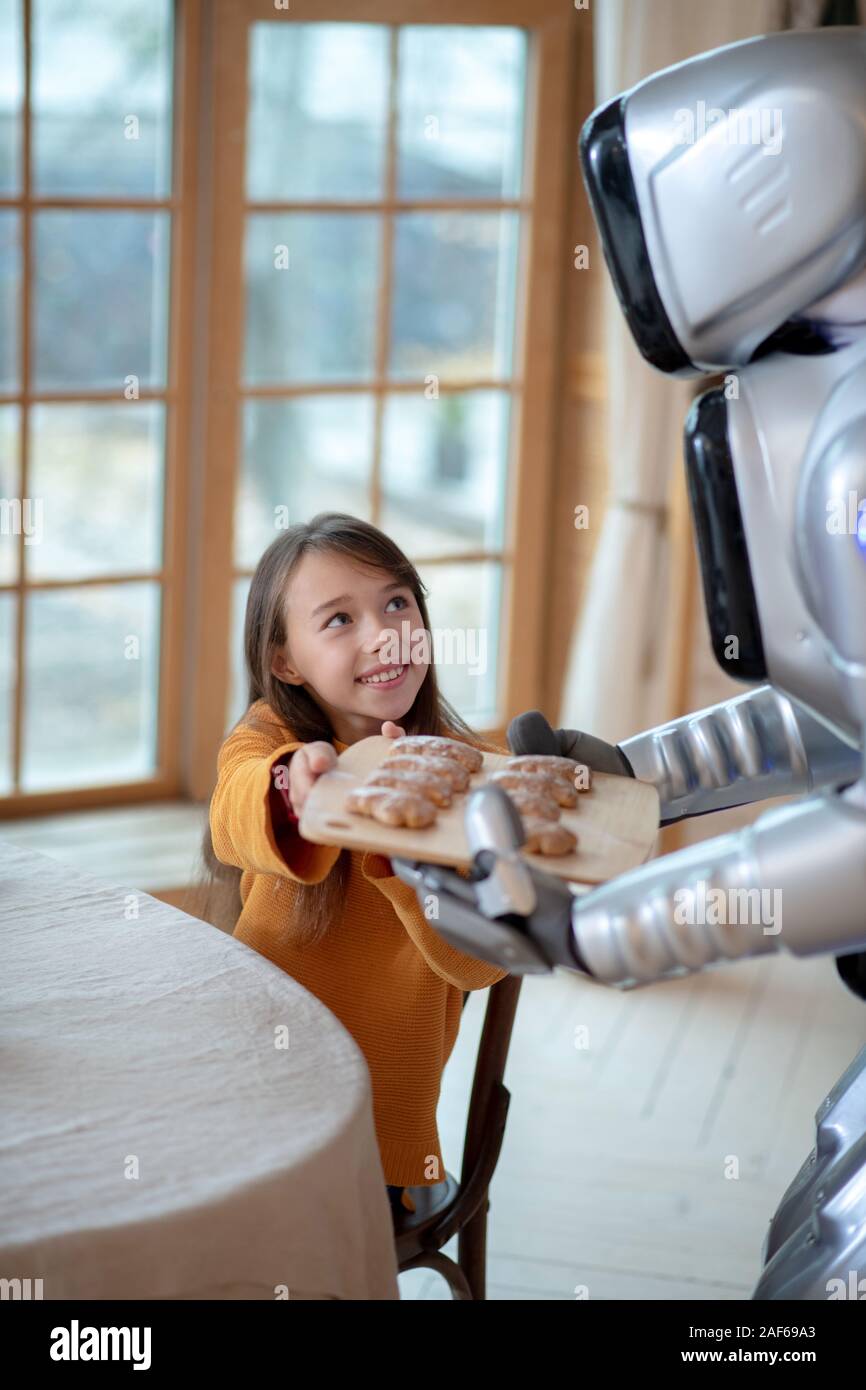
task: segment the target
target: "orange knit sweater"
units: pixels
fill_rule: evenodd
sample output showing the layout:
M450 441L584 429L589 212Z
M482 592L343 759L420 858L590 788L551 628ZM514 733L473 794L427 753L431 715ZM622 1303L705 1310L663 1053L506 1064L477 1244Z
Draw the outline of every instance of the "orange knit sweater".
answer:
M340 915L319 943L299 947L291 938L298 884L323 881L335 863L340 849L306 842L294 827L275 833L271 804L272 768L302 746L264 700L254 703L249 714L272 725L272 733L239 727L225 740L218 757L218 780L210 805L210 824L216 858L243 870L239 888L243 905L233 936L270 958L324 1002L354 1037L369 1064L376 1133L386 1182L399 1187L439 1183L446 1173L435 1120L442 1073L456 1041L465 991L485 988L504 978L507 972L465 954L444 941L426 919L414 891L393 874L390 859L376 853L351 851L347 890ZM334 740L338 755L347 746Z

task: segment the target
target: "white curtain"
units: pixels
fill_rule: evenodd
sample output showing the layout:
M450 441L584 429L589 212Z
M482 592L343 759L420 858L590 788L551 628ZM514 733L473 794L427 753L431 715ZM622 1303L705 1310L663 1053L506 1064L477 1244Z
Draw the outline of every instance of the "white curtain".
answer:
M667 705L670 640L668 501L672 469L682 466L682 431L693 384L668 379L647 365L636 350L606 273L604 316L608 411L607 440L610 494L580 620L572 638L559 718L560 725L584 730L614 742L673 716ZM781 28L789 16L784 0L726 0L721 4L692 0L604 0L594 7L596 101L599 105L657 70L711 48Z

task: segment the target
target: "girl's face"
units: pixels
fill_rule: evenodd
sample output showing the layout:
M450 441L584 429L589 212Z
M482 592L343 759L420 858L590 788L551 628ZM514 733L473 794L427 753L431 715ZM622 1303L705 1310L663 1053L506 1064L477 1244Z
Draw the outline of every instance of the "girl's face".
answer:
M333 554L312 551L305 554L293 573L286 599L286 645L273 656L272 671L280 680L305 687L330 718L336 739L347 744L380 732L384 720L398 721L411 707L426 675L427 661L412 661L412 653L424 655L429 645L419 640L412 644L412 633L424 630L424 623L411 588L397 582L387 573ZM379 681L369 680L376 673Z

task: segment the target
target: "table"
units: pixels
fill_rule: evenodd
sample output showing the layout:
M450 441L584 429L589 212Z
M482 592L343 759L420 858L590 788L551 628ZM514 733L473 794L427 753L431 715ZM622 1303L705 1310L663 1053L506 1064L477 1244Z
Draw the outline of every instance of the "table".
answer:
M0 1278L41 1279L44 1299L399 1299L390 1210L374 1130L369 1070L356 1042L321 1002L264 957L217 929L134 889L116 887L0 838L0 942L2 946L2 1065L0 1069Z

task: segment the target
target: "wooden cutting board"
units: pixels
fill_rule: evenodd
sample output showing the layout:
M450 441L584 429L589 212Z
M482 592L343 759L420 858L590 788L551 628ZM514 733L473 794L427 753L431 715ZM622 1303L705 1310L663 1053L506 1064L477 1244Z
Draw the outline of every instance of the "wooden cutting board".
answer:
M448 809L437 808L437 823L427 828L390 827L344 809L345 795L383 761L395 741L380 735L358 741L339 755L336 769L318 778L305 804L298 827L303 837L313 842L457 867L468 867L471 861L463 824L467 796L507 763L509 755L485 753L483 769L471 777L467 792L456 796ZM593 773L591 791L580 793L577 808L561 810L561 821L578 836L577 850L566 856L525 855L530 862L564 879L587 884L603 882L645 861L651 852L659 826L659 800L654 786L629 777Z

